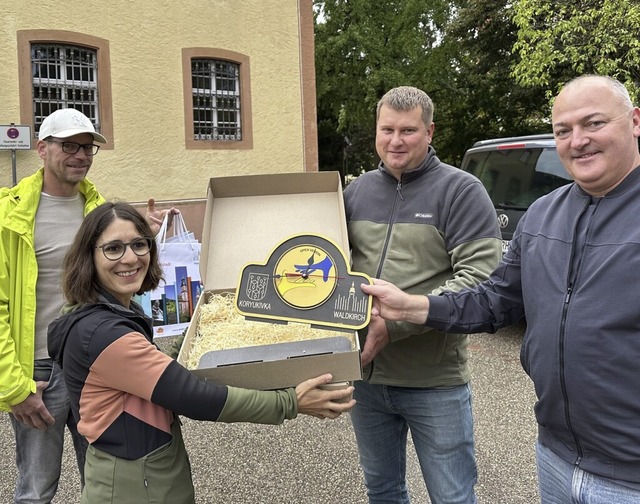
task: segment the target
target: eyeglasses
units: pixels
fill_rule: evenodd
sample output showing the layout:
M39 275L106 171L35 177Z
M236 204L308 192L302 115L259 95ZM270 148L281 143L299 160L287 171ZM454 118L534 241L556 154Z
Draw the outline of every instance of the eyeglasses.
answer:
M127 246L133 251L136 256L143 256L149 254L151 248L152 238L139 238L127 243L119 241L113 241L94 247L96 248L100 248L107 259L112 261L116 261L122 258L126 251Z
M69 154L75 154L82 148L86 156L92 156L96 154L100 148L100 145L90 144L80 144L73 142L65 142L51 139L47 139L46 141L60 144L63 152Z

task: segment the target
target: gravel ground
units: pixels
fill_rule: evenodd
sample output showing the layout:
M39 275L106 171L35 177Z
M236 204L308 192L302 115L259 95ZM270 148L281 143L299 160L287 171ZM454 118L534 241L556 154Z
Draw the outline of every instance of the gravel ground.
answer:
M302 504L363 504L367 502L349 415L333 421L302 417L279 426L262 426L250 424L218 424L184 419L183 433L192 464L198 504L281 504L294 502ZM479 474L476 490L479 504L531 504L539 502L534 459L535 423L532 410L535 399L531 382L519 365L519 348L524 328L520 326L502 330L496 335L481 334L472 336L471 355L477 454ZM13 434L6 414L0 414L0 503L12 503L15 476ZM79 501L79 486L69 438L63 464L63 471L55 503L71 504ZM409 445L408 478L413 503L430 503L411 444ZM170 342L165 339L161 346Z

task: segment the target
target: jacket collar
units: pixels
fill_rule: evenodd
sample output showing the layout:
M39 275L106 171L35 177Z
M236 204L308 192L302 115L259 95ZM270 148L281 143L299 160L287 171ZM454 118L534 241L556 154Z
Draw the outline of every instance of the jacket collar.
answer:
M63 368L63 361L64 349L72 327L84 317L98 310L110 310L120 316L133 320L143 329L143 333L149 341L153 341L153 330L152 319L144 313L143 309L136 303L132 301L129 309L122 305L115 296L102 289L98 293L98 299L96 303L75 306L67 305L63 308L63 314L50 323L48 330L48 341L49 355Z
M1 188L0 193L0 199L4 202L5 198L10 199L5 203L13 207L6 212L2 225L16 233L28 235L33 232L33 223L35 212L39 205L44 179L44 168L41 168L33 174L24 178L12 188ZM103 201L93 183L84 178L79 185L79 191L85 199L85 208L90 210Z
M430 170L440 162L436 155L435 149L431 146L429 146L427 154L424 160L420 164L419 166L412 170L403 172L401 176L400 183L405 184L414 180ZM378 166L378 168L381 172L397 181L397 180L390 172L381 160Z
M153 334L153 331L150 318L145 313L141 306L132 300L129 307L125 307L114 295L103 289L99 289L98 294L98 303L109 306L113 311L119 313L128 318L141 317L144 319L144 325L151 325L150 333Z
M640 166L636 167L630 172L627 175L619 184L610 191L603 196L606 198L615 197L628 191L636 187L640 184Z

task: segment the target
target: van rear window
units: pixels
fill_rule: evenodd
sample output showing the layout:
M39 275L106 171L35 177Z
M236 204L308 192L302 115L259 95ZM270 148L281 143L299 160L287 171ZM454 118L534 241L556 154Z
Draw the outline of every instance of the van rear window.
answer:
M467 153L468 157L465 169L480 179L488 192L496 208L514 208L525 209L534 201L541 196L548 193L561 186L571 182L571 178L562 165L555 148L513 148L471 153Z

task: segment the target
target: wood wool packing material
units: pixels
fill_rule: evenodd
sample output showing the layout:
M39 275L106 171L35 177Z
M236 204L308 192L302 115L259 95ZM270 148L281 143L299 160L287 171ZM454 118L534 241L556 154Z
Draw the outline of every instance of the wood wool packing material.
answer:
M281 324L248 321L235 310L234 303L234 296L230 294L211 294L207 302L200 306L200 313L197 321L196 334L185 360L188 369L196 369L203 354L210 351L230 349L332 337L338 336L342 337L349 336L353 350L355 346L354 333L311 328L309 325L295 323Z

